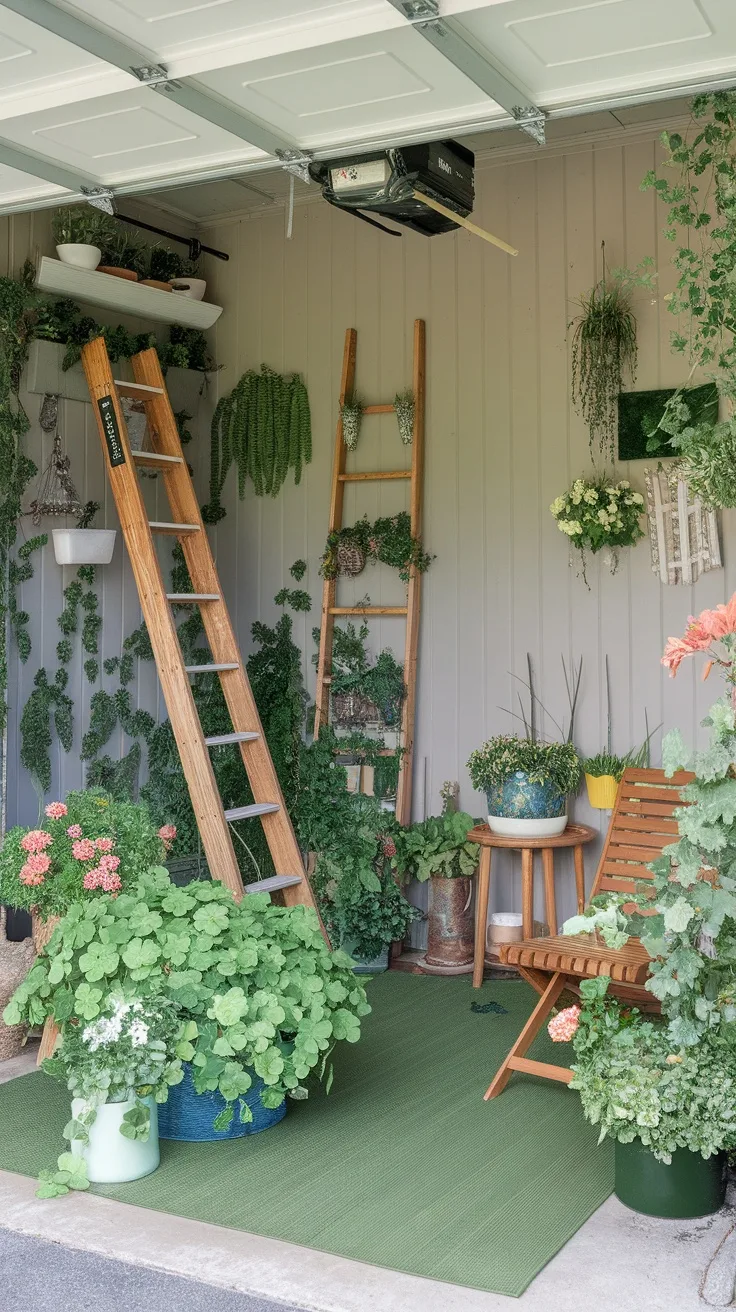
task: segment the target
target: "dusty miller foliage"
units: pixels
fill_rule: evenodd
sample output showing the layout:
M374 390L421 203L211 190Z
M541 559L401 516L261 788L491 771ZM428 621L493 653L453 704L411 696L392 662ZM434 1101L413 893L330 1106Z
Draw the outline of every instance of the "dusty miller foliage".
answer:
M715 381L728 406L729 417L721 422L693 424L680 390L668 404L660 428L669 434L672 446L683 459L691 490L712 506L736 506L736 422L732 416L736 394L736 343L733 336L736 323L736 93L729 91L694 97L692 108L695 135L689 140L677 133L663 133L662 141L667 153L664 167L675 174L674 181L650 171L643 180L642 188L654 188L668 208L666 238L677 246L672 261L679 274L675 292L667 298L668 309L686 326L671 333L672 350L690 358L690 377L699 368Z

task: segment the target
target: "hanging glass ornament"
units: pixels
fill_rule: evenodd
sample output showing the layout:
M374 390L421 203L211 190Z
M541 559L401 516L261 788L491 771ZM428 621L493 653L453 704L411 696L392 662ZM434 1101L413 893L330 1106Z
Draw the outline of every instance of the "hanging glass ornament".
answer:
M38 524L42 517L71 515L79 517L84 509L70 474L70 458L63 453L61 436L58 426L58 396L46 394L42 403L39 420L43 432L54 432L54 439L50 459L40 479L38 493L30 508L34 524Z

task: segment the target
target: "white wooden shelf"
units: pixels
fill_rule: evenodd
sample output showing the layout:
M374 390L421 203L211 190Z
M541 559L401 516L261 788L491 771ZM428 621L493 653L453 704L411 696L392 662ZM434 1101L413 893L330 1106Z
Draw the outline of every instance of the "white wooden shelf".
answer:
M204 301L197 301L173 292L167 292L112 275L79 268L45 256L38 263L35 285L41 291L74 299L85 303L152 320L202 330L211 327L221 315L223 308Z

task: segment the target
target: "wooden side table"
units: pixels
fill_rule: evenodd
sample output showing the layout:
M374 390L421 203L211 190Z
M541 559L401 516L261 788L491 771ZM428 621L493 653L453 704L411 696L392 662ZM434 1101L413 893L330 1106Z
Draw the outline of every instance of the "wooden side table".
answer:
M573 848L578 913L583 913L585 901L583 845L597 836L597 830L581 824L569 824L562 834L552 837L520 839L495 835L486 823L470 829L467 839L481 847L476 898L475 941L473 987L481 987L483 980L490 882L492 848L503 848L521 852L522 902L522 933L525 940L533 937L533 866L534 852L539 849L542 853L546 914L550 935L557 935L557 920L554 875L554 850L561 848Z

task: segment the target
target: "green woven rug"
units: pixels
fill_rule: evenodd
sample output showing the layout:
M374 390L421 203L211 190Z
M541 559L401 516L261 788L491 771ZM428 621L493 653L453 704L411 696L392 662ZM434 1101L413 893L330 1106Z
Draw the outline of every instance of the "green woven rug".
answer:
M284 1240L404 1272L517 1296L612 1191L612 1157L607 1146L596 1148L596 1132L583 1121L578 1096L566 1087L517 1073L500 1099L484 1104L482 1094L529 1013L535 994L520 981L491 982L474 992L467 977L441 978L392 973L375 978L368 986L373 1009L358 1045L339 1044L331 1095L312 1094L307 1102L291 1103L285 1120L266 1132L240 1140L208 1144L162 1143L162 1167L149 1177L128 1185L99 1187L98 1192L137 1205ZM32 1176L64 1147L59 1134L68 1117L68 1097L63 1088L39 1072L0 1086L0 1167ZM545 1032L532 1050L544 1060L561 1059ZM47 1206L63 1208L63 1198Z

